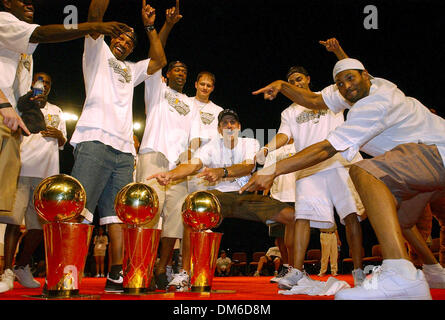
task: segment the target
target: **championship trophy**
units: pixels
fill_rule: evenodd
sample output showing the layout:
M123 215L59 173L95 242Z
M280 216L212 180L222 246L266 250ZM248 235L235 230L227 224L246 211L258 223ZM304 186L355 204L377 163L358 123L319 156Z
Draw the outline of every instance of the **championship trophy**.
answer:
M130 183L120 190L115 199L115 210L118 217L125 225L123 230L124 234L123 283L124 293L131 294L140 294L149 291L149 286L152 278L153 270L157 255L157 251L160 238L161 230L155 229L146 229L141 226L148 223L156 216L159 206L159 202L158 197L154 189L147 185L142 183Z
M206 232L206 230L216 227L222 222L221 209L219 201L214 195L206 191L197 191L190 194L186 199L182 207L182 211L183 221L193 229L190 235L191 262L190 264L191 268L190 272L191 276L190 280L192 292L210 292L216 265L222 233L210 232Z
M82 279L93 227L92 225L70 222L66 222L78 217L85 207L86 195L84 188L78 180L68 175L60 174L46 178L40 182L34 192L33 202L38 215L47 222L43 226L46 261L46 289L42 295L55 298L79 296L79 287Z

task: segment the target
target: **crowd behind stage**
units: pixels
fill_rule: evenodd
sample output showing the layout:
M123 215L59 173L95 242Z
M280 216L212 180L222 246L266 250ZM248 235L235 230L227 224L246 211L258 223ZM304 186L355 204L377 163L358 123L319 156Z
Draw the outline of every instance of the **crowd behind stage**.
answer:
M179 1L165 12L165 21L158 33L154 22L162 15L143 0L141 18L148 41L147 58L134 62L126 60L139 42L136 31L122 22L103 22L109 1L91 0L87 21L72 29L61 25L39 25L34 23L34 6L31 0L3 0L0 15L0 63L3 76L0 82L0 176L2 183L0 198L0 222L6 225L4 235L4 264L0 293L13 289L15 278L25 287L40 288L31 271L33 257L42 243L44 222L33 206L33 193L42 179L60 173L60 152L68 142L73 149L73 164L69 172L85 189L87 201L84 210L69 222L97 225L98 231L91 244L96 276L106 276L104 292L123 293L123 258L124 246L122 222L115 213L114 200L118 192L129 183L138 182L151 186L159 198L159 213L141 227L161 230L157 262L154 271L153 289L183 292L190 290L192 244L190 240L192 228L182 220L182 204L191 192L204 190L219 202L224 223L213 231L230 226L236 229L261 227L268 234L262 239L251 239L254 244L266 245L264 255L256 255L256 269L243 271L258 276L270 267L279 290L299 290L299 285L311 283L307 262L312 246L320 244L318 276L325 276L329 261L332 276L344 271L339 269L338 247L348 259L354 287L337 287L335 299L431 299L430 288L445 288L443 229L438 236L440 250L433 252L432 226L434 218L442 229L445 219L445 120L417 99L407 96L391 81L377 77L360 61L349 56L335 37L319 41L319 48L338 58L332 70L332 84L317 92L311 89L311 75L303 65L289 66L288 74L251 93L268 101L282 95L290 101L281 109L281 121L276 135L263 145L254 137L242 136L243 122L238 110L215 104L211 99L218 77L209 70L192 70L199 73L194 80L195 96L187 96L183 91L190 71L186 61L167 61L165 49L170 33L182 18ZM49 103L52 78L46 71L33 71L33 53L38 45L68 41L84 38L82 66L86 96L82 111L72 135L68 136L62 107ZM134 88L143 84L146 119L142 140L134 134L133 121ZM381 256L380 264L367 278L365 243L374 238L371 255ZM223 242L221 249L236 248ZM227 231L224 238L236 241ZM232 260L242 259L232 251ZM216 269L221 276L228 269Z

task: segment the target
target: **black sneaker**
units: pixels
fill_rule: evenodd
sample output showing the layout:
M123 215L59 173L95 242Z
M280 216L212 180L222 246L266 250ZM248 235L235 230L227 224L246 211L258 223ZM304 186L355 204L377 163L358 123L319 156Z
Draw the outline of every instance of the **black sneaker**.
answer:
M110 274L108 274L104 291L108 293L119 293L124 292L123 287L123 274L122 270L121 270L118 275L119 275L117 279L114 279L110 278Z
M164 272L165 273L155 274L155 278L156 286L158 290L166 290L169 283L167 279L166 273Z

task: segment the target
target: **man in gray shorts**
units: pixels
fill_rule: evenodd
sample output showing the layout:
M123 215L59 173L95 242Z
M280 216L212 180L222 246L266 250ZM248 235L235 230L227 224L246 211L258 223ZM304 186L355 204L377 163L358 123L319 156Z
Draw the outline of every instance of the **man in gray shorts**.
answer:
M259 149L259 142L255 139L237 137L241 127L237 113L229 109L225 109L218 114L218 129L220 137L216 138L197 150L192 159L187 163L182 163L172 170L155 174L147 178L148 180L156 178L159 184L165 185L193 174L203 169L196 177L202 177L210 183L208 191L217 197L221 205L222 217L242 219L266 223L270 219L287 225L293 223L294 207L266 196L251 193L239 194L239 190L246 181L255 167L255 155ZM175 286L177 291L187 291L189 286L190 258L190 246L189 239L190 227L184 225L184 232L182 248L183 264L181 272L170 282L169 286Z
M350 175L359 194L382 249L384 259L381 268L376 269L372 276L364 281L363 286L339 291L336 295L336 299L431 299L429 287L445 287L445 271L436 261L424 258L423 272L416 269L409 259L403 237L427 251L426 243L418 235L413 225L421 214L428 201L434 202L445 190L445 169L443 161L445 157L445 120L433 114L417 100L406 96L392 83L384 79L371 77L365 69L362 63L355 59L348 58L336 62L333 73L335 84L326 88L319 94L308 92L279 80L253 93L258 94L263 93L265 99L272 100L280 92L295 102L311 109L332 109L335 113L350 107L346 122L332 131L326 139L310 146L290 158L281 161L274 167L267 167L256 173L240 191L254 191L268 188L276 176L309 167L331 157L339 152L347 159L351 159L360 149L375 158L357 162L350 168ZM406 214L409 207L410 214Z

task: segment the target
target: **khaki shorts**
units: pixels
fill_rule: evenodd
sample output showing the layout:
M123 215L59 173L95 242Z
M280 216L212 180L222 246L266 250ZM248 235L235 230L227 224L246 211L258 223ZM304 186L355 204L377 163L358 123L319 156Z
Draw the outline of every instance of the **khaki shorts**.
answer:
M42 178L32 177L19 177L19 180L13 208L12 212L10 216L0 216L0 222L4 223L17 225L21 225L25 218L25 225L27 230L37 229L41 231L43 220L38 215L35 209L33 202L33 194L35 189L39 184L42 180Z
M443 161L435 145L430 145L411 143L397 146L384 154L371 159L363 160L354 164L365 170L385 183L394 196L398 203L398 216L400 224L402 228L410 228L415 225L429 202L434 206L434 202L439 200L445 196L445 169Z
M187 179L180 180L165 186L160 185L156 179L146 180L150 175L161 172L169 171L169 162L162 153L156 152L151 152L143 154L139 154L136 170L136 181L144 183L155 189L159 199L159 210L157 216L150 222L142 227L147 228L162 229L161 237L182 239L183 234L182 206L188 194L187 187ZM162 216L162 222L159 221Z
M0 115L0 180L1 184L0 193L0 216L10 216L13 208L18 178L20 171L20 130L18 130L14 133L11 133L11 130L3 124L3 117Z
M221 206L221 211L223 218L234 218L265 223L269 220L274 220L277 214L282 210L286 208L294 208L288 204L271 198L267 196L250 193L239 194L238 192L223 192L216 190L206 190L218 198Z

